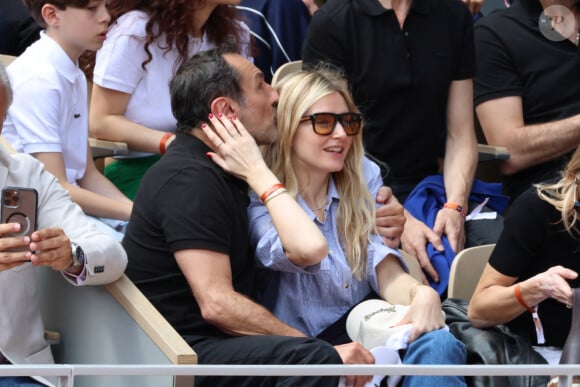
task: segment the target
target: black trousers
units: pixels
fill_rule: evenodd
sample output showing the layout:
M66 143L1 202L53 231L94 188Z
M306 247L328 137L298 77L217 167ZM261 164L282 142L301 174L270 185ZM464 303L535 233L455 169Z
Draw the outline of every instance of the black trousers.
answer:
M316 364L342 364L341 358L332 345L315 338L300 338L280 336L253 336L231 337L227 336L206 338L194 337L185 337L197 354L199 364L253 364L276 365ZM221 386L225 387L296 386L305 387L316 386L333 387L338 385L338 376L219 376L195 376L195 387L209 386L214 387Z

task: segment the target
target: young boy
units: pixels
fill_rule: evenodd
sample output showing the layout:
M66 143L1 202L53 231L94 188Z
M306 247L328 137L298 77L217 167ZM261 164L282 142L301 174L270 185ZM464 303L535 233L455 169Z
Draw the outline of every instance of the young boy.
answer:
M14 102L9 110L5 125L4 136L19 152L29 153L45 164L46 169L56 177L87 215L120 220L112 223L112 227L121 229L129 218L133 203L96 169L88 143L88 108L86 79L77 62L80 55L86 50L97 51L105 39L110 19L105 0L24 0L36 22L44 28L40 40L33 44L9 66L8 70L14 90ZM123 235L97 221L119 239Z

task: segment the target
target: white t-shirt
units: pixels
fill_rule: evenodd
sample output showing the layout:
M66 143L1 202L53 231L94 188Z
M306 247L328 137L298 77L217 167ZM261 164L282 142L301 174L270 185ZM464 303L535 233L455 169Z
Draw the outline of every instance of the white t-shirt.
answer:
M126 93L131 95L124 115L127 119L153 129L168 132L175 132L176 120L171 111L169 84L179 65L179 52L174 48L165 54L163 47L165 42L164 35L148 47L152 55L152 59L143 70L142 63L148 58L144 48L146 41L146 33L145 28L149 18L148 14L142 11L135 10L122 15L110 28L103 46L97 53L93 82L102 87ZM196 38L190 38L190 56L198 52L208 50L215 47L214 42L208 42L205 34L202 39ZM149 154L140 152L130 152L128 157L141 157ZM244 27L248 32L245 46L249 47L249 31L244 23Z
M9 109L2 133L7 140L18 152L31 153L56 152L61 153L64 161L68 183L74 184L84 176L86 168L88 137L88 118L87 85L85 75L63 50L59 44L41 31L41 38L26 49L27 50L8 66L7 71L11 81L15 99Z

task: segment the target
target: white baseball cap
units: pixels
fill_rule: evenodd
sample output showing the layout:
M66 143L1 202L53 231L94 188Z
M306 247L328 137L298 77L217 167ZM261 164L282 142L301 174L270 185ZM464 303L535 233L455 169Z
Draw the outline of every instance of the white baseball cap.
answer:
M362 302L353 308L347 317L346 324L346 329L347 333L352 340L360 343L369 350L376 347L383 346L389 341L389 338L403 330L410 328L406 325L395 327L402 319L410 308L406 305L394 305L380 299L370 299Z

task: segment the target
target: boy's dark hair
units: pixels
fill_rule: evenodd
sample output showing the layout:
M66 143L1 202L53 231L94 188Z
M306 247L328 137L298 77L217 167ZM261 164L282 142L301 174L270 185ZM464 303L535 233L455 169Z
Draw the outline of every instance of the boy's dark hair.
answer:
M224 59L223 54L232 53L230 46L222 46L218 48L195 54L180 66L170 83L171 106L173 114L177 121L176 131L183 132L190 132L193 128L198 127L204 122L208 122L208 116L210 112L210 105L213 100L219 97L230 97L243 106L244 98L240 83L240 73Z
M70 6L70 7L81 8L87 7L91 0L23 0L30 12L32 16L38 24L44 28L47 27L41 13L42 7L46 4L50 4L54 5L57 9L63 10Z

